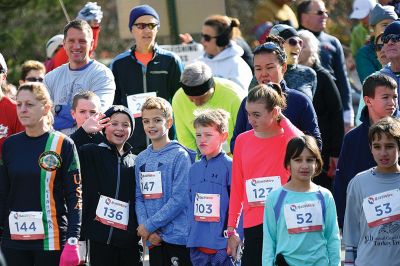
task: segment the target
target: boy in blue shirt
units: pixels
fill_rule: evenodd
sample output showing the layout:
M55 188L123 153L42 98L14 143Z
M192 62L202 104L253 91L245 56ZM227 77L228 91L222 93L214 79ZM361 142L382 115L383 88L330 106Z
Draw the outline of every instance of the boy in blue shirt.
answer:
M191 265L188 251L186 247L189 230L187 216L188 176L190 167L195 156L195 152L188 150L177 142L169 139L168 132L173 123L171 105L165 100L159 97L150 97L144 103L142 109L142 121L145 133L152 143L142 152L138 156L135 162L136 188L136 210L138 221L137 233L144 240L148 240L150 260L150 265L180 265Z
M189 172L189 187L190 203L188 211L190 230L187 246L190 248L190 257L193 265L232 265L226 250L227 244L227 240L224 236L224 232L227 222L227 215L229 204L229 199L232 169L232 159L221 149L228 136L228 120L229 114L225 111L221 109L203 110L198 113L193 123L196 131L196 144L202 156L199 161L193 164Z

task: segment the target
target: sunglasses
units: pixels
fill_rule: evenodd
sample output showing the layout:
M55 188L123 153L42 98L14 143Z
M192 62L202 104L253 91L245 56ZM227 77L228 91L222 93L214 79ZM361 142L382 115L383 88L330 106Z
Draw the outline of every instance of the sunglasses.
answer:
M136 24L132 24L137 28L143 30L143 29L148 28L151 30L152 30L160 24L154 23L134 23Z
M217 36L211 36L207 34L201 34L201 38L205 41L208 42L212 40L210 39L217 38Z
M303 47L303 40L301 39L289 38L287 41L288 44L292 46L297 46L299 44L300 47Z
M325 10L320 10L316 11L310 11L306 13L308 14L312 14L320 16L324 15L328 15L328 12Z
M382 36L381 41L382 39L383 44L387 44L390 40L391 41L395 43L399 42L400 40L400 35L398 34L389 34L385 36Z
M43 82L43 78L39 77L38 78L34 77L29 77L25 79L25 81L34 82Z
M379 44L375 44L375 50L376 52L380 52L381 51L383 47L383 43Z

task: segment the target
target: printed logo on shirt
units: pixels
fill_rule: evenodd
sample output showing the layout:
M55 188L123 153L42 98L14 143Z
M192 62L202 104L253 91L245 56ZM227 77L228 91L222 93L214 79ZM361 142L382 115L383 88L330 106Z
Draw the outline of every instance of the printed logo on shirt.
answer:
M0 124L0 139L4 138L8 136L8 127L4 125Z
M291 211L296 212L296 205L291 205L290 208Z
M44 151L39 157L39 158L38 162L40 167L45 170L48 171L52 172L61 167L62 160L60 156L60 155L53 151Z

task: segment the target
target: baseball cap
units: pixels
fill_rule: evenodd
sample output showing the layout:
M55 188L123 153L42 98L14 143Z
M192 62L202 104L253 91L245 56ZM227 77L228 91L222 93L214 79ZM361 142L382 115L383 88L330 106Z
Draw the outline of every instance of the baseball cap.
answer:
M376 5L376 1L374 0L355 0L353 3L353 10L350 16L351 19L362 19L366 17L367 17L370 12L374 7Z
M373 26L386 19L390 19L397 20L398 18L398 16L395 11L394 6L389 6L387 5L383 6L380 4L376 4L374 8L371 10L369 18L369 25Z
M292 37L297 37L299 36L297 31L292 27L288 25L284 24L278 24L274 26L273 26L270 31L269 36L278 36L286 40Z
M46 54L47 58L52 58L54 54L60 45L62 45L64 37L64 35L60 34L54 36L47 42L46 47Z

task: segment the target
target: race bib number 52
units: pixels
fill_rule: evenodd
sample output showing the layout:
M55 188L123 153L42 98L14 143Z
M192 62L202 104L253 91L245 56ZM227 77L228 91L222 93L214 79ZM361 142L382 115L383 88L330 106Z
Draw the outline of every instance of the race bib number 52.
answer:
M369 196L363 200L363 208L367 222L369 227L373 227L395 221L400 220L400 189L394 189L381 193Z
M305 232L322 231L323 217L321 204L318 200L316 201L308 201L299 203L289 204L284 204L284 213L285 219L289 234L296 234Z

